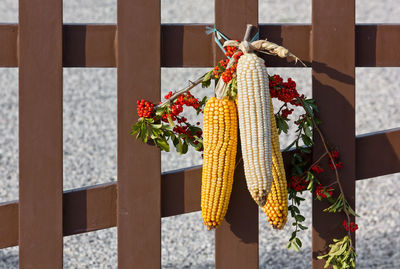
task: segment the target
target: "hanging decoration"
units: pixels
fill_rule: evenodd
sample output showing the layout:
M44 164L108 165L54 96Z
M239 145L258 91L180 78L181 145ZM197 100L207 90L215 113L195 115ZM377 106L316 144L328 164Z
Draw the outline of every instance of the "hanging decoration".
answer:
M265 213L267 222L275 229L283 229L290 214L293 230L286 247L298 251L303 246L298 233L309 228L303 225L305 218L301 213L299 207L303 200L302 193L308 191L314 194L315 199L328 201L332 204L323 211L343 215L343 229L347 230L347 235L340 239L334 239L327 254L317 257L326 260L326 266L331 265L335 268L354 268L356 253L351 239L358 228L357 224L351 221L351 216L357 216L345 197L338 170L343 167L338 150L327 142L319 127L320 122L316 116L318 109L314 100L298 92L296 82L290 78L285 82L280 75L268 75L266 62L258 54L266 54L294 60L295 63L305 64L287 49L266 40L259 40L258 32L250 41L251 25L248 25L243 41L230 40L217 29L208 27L205 33L214 35L215 43L224 51L226 58L219 61L215 67L194 81L189 81L189 87L176 91L170 91L158 105L148 100L137 100L138 121L133 124L131 134L145 143L156 145L163 151L169 151L172 145L179 154L185 154L190 147L202 153L203 161L201 195L201 207L204 224L210 229L217 228L221 223L228 209L236 167L243 162L248 190L254 200ZM296 137L284 151L293 150L290 171L285 171L278 135L289 133L289 121L294 121ZM311 164L307 159L313 145L313 134L319 137L324 147L324 153ZM199 99L189 92L199 84L204 88L210 87L213 81L215 86L215 97ZM198 114L203 114L203 128L199 122L193 123L181 114L186 109L192 109ZM329 185L322 185L318 179L325 171L323 165L334 171L335 177ZM236 158L238 140L240 143L242 158ZM272 99L278 100L281 104L274 110ZM292 118L294 110L301 111L299 118Z

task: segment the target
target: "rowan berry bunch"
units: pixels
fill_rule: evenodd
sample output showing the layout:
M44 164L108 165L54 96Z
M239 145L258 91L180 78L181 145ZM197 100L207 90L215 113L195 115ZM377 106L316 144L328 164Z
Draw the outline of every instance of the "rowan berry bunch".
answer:
M305 190L306 190L308 184L307 183L305 180L305 178L298 176L291 176L289 183L288 188L293 190L296 192L301 192Z
M354 232L358 229L358 225L356 223L352 222L348 223L345 219L343 222L343 227L344 227L346 231Z
M318 174L323 173L324 171L324 169L317 164L313 165L311 169L312 169L312 171Z
M336 169L334 167L335 165L337 169L339 169L343 167L343 163L339 160L339 152L335 150L331 152L331 155L335 163L334 165L330 159L329 160L329 166L331 170L332 170Z
M168 152L170 149L168 141L171 141L178 153L183 154L187 152L189 145L193 146L196 151L203 151L202 138L202 129L190 123L187 118L181 115L185 108L193 108L198 114L203 112L203 108L207 98L200 101L196 98L188 91L178 95L172 100L169 99L175 94L171 91L164 97L168 102L163 105L159 104L156 108L151 102L144 100L137 101L137 111L139 118L138 122L133 125L131 134L137 134L137 138L140 138L144 143L149 140L161 149ZM196 125L201 124L197 121Z
M318 184L316 188L315 192L317 199L328 198L328 197L332 197L332 194L334 190L332 187L324 187L320 184Z
M292 80L292 78L288 78L287 82L284 82L282 78L278 75L274 75L269 77L269 82L270 94L271 98L276 98L281 101L285 103L289 103L296 106L300 106L302 104L298 102L297 103L297 98L301 96L299 94L296 89L296 85L295 81ZM303 94L301 98L305 98Z
M292 78L288 78L285 82L281 76L276 74L269 77L269 85L270 97L279 100L282 104L276 114L276 120L278 127L279 133L282 132L287 133L289 126L290 119L289 117L294 111L298 107L302 107L306 110L312 111L317 109L315 103L313 99L307 99L304 95L300 95L297 90L296 82ZM305 112L299 119L294 122L296 125L300 125L306 131L312 127L311 119L306 119L310 117ZM303 136L305 140L307 140L305 144L310 144L312 140L311 132L307 132L307 137Z
M221 76L221 77L226 84L227 84L234 78L236 78L236 74L237 64L239 59L243 54L241 51L237 52L236 51L237 49L235 48L235 54L232 56L234 60L234 62L232 66L224 71Z
M150 102L143 99L139 101L137 101L137 112L139 117L150 118L153 116L154 104L153 104Z
M216 80L217 79L219 79L221 75L222 75L226 68L229 62L229 59L224 59L226 60L220 60L217 65L213 68L212 73L213 77L212 78Z
M228 83L236 72L237 62L240 57L240 56L244 54L241 52L237 52L238 48L231 46L228 46L224 47L226 59L220 60L217 65L216 65L212 71L212 79L217 80L221 78L221 76L225 83ZM234 57L234 64L231 68L227 69L227 66L232 56Z
M225 55L228 59L234 55L237 51L238 50L237 47L231 46L226 46L224 47L225 51ZM238 41L237 39L236 41Z
M170 107L169 111L164 111L164 112L161 116L162 121L167 122L170 117L173 121L177 121L178 123L187 122L187 119L184 117L180 117L180 115L183 111L184 110L184 106L193 108L197 111L198 108L200 114L202 111L201 107L199 110L199 107L201 104L197 98L195 98L189 91L187 92L182 94L177 97L170 106ZM163 97L167 100L169 100L173 94L172 90L166 95Z
M235 47L233 46L227 46L223 49L225 50L225 55L227 58L223 60L220 60L217 64L212 70L205 74L202 84L203 87L209 87L213 79L216 86L219 81L221 79L226 84L227 88L227 93L232 99L236 99L237 89L237 84L236 73L237 65L239 58L244 54ZM229 67L228 66L231 60L233 61Z

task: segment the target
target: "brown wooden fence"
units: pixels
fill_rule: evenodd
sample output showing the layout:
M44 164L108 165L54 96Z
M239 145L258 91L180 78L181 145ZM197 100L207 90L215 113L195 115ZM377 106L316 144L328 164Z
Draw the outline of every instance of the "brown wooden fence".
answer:
M160 100L160 67L211 67L222 55L210 36L204 35L205 25L180 24L160 25L160 0L135 1L131 0L118 0L118 25L62 25L62 0L19 0L19 25L0 25L0 67L19 67L19 200L0 204L0 248L19 245L19 268L62 268L63 236L88 232L118 226L118 268L159 268L161 263L161 218L200 210L200 192L201 168L197 167L161 174L159 149L138 142L129 135L130 127L135 120L134 103L139 98ZM341 171L347 197L353 207L355 202L355 181L400 171L400 129L391 130L355 137L355 67L400 66L400 25L355 25L355 0L312 0L313 25L259 25L260 36L290 49L312 68L313 84L313 96L320 108L321 128L331 143L340 149L345 166ZM118 182L77 189L63 193L62 126L62 67L118 67ZM217 268L258 268L258 208L247 193L242 168L236 175L229 211L223 224L216 231L215 259ZM258 25L258 12L272 12L258 9L258 0L215 0L215 26L233 39L241 39L246 24ZM344 236L338 214L322 214L321 209L327 206L322 202L313 202L313 268L322 268L324 262L314 259L334 237ZM269 66L293 66L277 58L266 58ZM317 139L312 156L319 156L322 149ZM150 161L153 169L147 169Z

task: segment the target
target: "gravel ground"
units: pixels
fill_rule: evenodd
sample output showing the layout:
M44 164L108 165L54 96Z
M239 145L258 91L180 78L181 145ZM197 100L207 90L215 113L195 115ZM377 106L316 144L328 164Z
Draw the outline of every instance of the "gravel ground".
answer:
M107 182L116 181L116 69L74 69L64 69L64 190ZM400 173L357 182L357 210L362 217L358 219L360 229L357 234L358 268L400 268L400 234L398 202L395 198L396 191L393 187L400 179ZM356 133L361 134L400 126L399 108L400 96L396 81L400 74L400 68L357 68L357 82ZM199 212L162 219L162 268L214 268L214 235L203 227ZM0 70L0 202L18 199L18 125L17 69L4 69ZM116 228L68 237L64 238L64 268L117 268ZM303 233L303 250L299 253L287 251L284 246L289 236L289 228L278 232L272 230L265 223L265 217L260 213L260 268L311 268L311 231ZM116 23L116 0L64 0L64 22ZM167 23L185 22L196 23L214 23L212 0L162 0L162 22ZM260 1L260 23L311 23L311 0L275 1ZM400 23L400 8L396 0L383 0L379 1L357 0L357 23ZM194 79L206 69L185 69L171 68L162 70L162 93L185 86L187 79ZM174 153L162 154L162 171L200 164L201 160L197 153L190 151L189 156L181 157ZM294 77L303 93L311 95L311 71L307 69L269 69L269 72ZM17 22L17 0L2 0L0 4L0 22ZM18 247L0 250L0 268L12 269L18 267ZM309 196L302 209L309 225L311 217L311 201ZM290 137L281 137L282 148ZM198 89L197 94L211 94ZM268 10L274 10L274 16L269 15Z

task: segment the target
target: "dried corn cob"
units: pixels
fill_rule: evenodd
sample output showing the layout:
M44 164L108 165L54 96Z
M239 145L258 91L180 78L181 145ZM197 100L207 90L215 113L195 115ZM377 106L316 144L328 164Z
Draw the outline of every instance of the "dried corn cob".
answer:
M282 229L286 223L288 212L288 197L287 184L282 155L280 148L279 137L274 114L273 109L272 102L271 100L270 107L271 129L272 159L273 167L272 173L273 175L273 181L271 190L267 198L267 204L261 209L267 214L267 220L271 226L277 229Z
M237 146L237 120L236 107L234 101L228 99L227 97L220 99L213 97L207 101L204 111L203 120L203 141L204 149L202 174L201 203L202 215L204 223L209 229L217 227L222 221L227 211L232 189L234 171Z
M272 182L272 168L270 130L270 118L269 113L270 99L268 85L268 76L264 61L253 53L245 53L238 61L237 69L238 99L238 112L242 153L243 157L247 186L252 197L260 207L265 205L269 191L270 191Z

